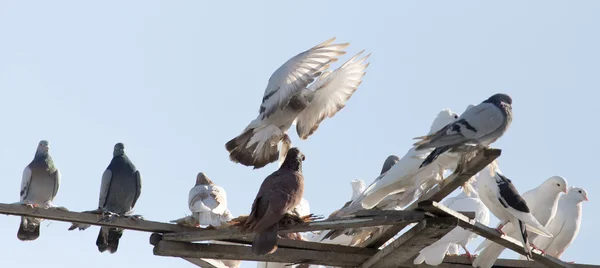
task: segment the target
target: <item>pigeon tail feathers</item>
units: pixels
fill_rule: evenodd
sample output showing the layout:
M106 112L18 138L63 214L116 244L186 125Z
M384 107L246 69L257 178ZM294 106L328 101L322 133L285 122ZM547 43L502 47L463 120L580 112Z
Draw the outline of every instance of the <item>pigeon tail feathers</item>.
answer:
M39 237L40 233L40 225L31 223L28 219L22 217L21 223L18 230L17 236L19 240L24 241L31 241L35 240Z
M447 251L449 250L450 243L435 243L428 247L427 247L420 251L419 255L415 259L413 262L414 265L418 265L424 262L428 265L436 266L442 263Z
M239 163L246 166L253 166L255 170L261 168L279 159L278 144L286 135L277 127L270 124L266 126L259 126L255 128L250 128L246 130L241 134L226 143L225 146L230 155L230 160L236 163Z
M258 255L265 255L273 253L277 249L278 229L278 224L275 224L265 229L264 232L256 233L252 244L252 250L253 254Z
M420 168L424 167L430 164L437 159L437 157L450 149L452 147L445 146L443 147L435 148L425 159L419 167Z

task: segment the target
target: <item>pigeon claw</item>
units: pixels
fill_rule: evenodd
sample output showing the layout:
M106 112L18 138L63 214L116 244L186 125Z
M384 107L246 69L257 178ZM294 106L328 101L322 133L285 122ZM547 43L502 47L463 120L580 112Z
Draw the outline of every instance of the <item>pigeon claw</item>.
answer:
M506 233L502 231L502 229L504 226L505 225L501 225L496 228L494 229L497 231L502 235L506 235Z
M137 221L145 220L144 219L142 215L127 215L126 216L122 216L123 218L127 218Z
M546 252L544 250L540 249L536 246L534 244L530 243L530 244L532 248L537 250L541 252L542 254L546 255Z

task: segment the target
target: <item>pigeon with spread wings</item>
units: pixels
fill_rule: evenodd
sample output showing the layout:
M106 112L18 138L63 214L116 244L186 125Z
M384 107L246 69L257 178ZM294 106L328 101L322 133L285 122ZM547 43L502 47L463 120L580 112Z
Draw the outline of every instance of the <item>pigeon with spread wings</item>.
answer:
M493 95L478 105L468 109L455 121L447 125L440 130L430 135L414 138L422 140L415 143L416 150L434 149L425 159L419 167L427 166L431 163L440 155L447 151L456 151L465 152L488 146L502 136L509 127L512 121L512 101L511 97L505 94L499 93Z
M338 60L338 57L346 53L344 49L350 44L333 44L335 37L293 57L277 69L270 78L262 100L258 117L249 123L241 134L227 142L225 146L230 155L230 160L255 169L261 168L268 164L284 158L291 145L287 132L295 121L298 135L301 139L306 139L315 132L321 122L327 117L332 117L342 109L361 83L369 64L365 62L370 55L359 58L361 51L337 69L333 71L328 70L330 64ZM278 149L280 142L282 149Z
M33 207L42 206L45 208L53 207L52 203L58 191L60 183L60 173L49 154L49 143L45 140L41 140L38 144L34 158L25 168L23 172L20 195L20 200L22 204ZM17 237L23 241L29 241L37 239L40 234L40 224L43 219L28 217L21 217L21 223L18 230Z

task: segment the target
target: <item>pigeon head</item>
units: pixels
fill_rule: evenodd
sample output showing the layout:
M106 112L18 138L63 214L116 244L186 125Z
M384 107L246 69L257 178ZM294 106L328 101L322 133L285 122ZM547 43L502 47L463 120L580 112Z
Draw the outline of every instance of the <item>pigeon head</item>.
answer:
M41 140L38 144L36 151L36 155L48 154L49 150L49 144L47 140Z
M459 117L459 115L453 112L449 109L443 109L443 110L439 112L437 116L432 123L429 134L432 134L440 130L447 125L451 123Z
M557 194L561 192L567 194L568 188L568 184L565 178L564 178L560 176L552 176L542 183L541 187L543 187L548 193L549 194L553 193Z
M394 155L389 155L384 162L380 175L390 170L400 159L398 156Z
M113 156L117 156L124 155L124 144L119 142L120 143L115 144L113 152Z
M502 103L510 105L512 105L512 99L509 95L501 93L498 93L493 95L483 102L486 103L492 103L498 106L502 104Z
M587 192L582 188L574 187L570 187L567 196L571 198L572 198L578 202L589 201L588 198Z
M305 155L296 147L292 147L294 148L289 149L287 153L286 157L282 165L281 164L281 168L285 168L294 170L301 171L302 165L302 161L306 160L305 159Z
M196 185L210 185L215 184L204 174L206 173L201 172L197 174L196 181Z
M359 179L358 179L351 181L352 190L352 195L351 200L354 200L365 190L366 186L364 181Z

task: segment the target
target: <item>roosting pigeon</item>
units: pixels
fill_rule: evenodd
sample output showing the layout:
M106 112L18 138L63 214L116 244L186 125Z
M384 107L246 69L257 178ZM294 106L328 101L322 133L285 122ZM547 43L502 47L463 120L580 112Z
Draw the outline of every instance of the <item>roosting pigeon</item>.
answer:
M547 215L551 218L554 201L562 191L566 191L566 181L560 176L551 177L538 187L529 191L521 197L518 192L510 180L501 174L494 160L492 169L497 173L489 179L483 179L479 182L478 189L481 200L501 222L497 229L501 233L508 235L522 242L525 250L531 258L531 249L528 240L528 233L531 232L543 236L552 237L552 235L537 219L537 213L542 221L547 221L543 215ZM486 240L480 245L476 251L483 248L482 252L478 256L473 263L473 267L487 268L492 266L495 261L505 248L493 242Z
M230 155L231 161L258 169L279 159L283 159L291 144L287 131L295 121L298 135L301 139L306 139L316 131L320 123L327 117L332 117L343 108L360 84L369 64L365 62L370 55L357 59L362 51L353 57L333 72L328 70L330 64L338 60L338 57L346 53L344 49L350 44L331 44L336 38L332 38L318 45L291 58L274 72L270 78L260 107L258 117L249 123L241 134L227 142L225 146ZM278 152L278 145L282 141L282 146L280 154Z
M125 153L123 143L117 143L114 147L112 160L103 174L99 198L99 209L111 217L117 215L121 217L126 217L133 209L141 193L142 185L142 177L140 173ZM101 227L96 243L99 251L103 252L107 250L111 253L115 253L117 251L119 240L123 233L123 229L117 228Z
M392 194L397 195L397 194L408 193L409 200L413 201L414 193L422 184L428 183L432 187L443 179L443 173L445 169L451 169L455 168L458 158L452 154L445 154L436 161L436 165L432 165L423 169L419 169L419 166L430 150L424 151L418 151L413 147L387 172L382 174L371 183L357 201L361 203L363 208L370 209L377 206L383 199ZM434 133L448 124L460 117L449 109L444 109L440 111L430 127L430 133Z
M225 190L221 187L215 184L201 171L196 178L196 185L190 190L188 200L189 208L192 213L192 216L198 221L199 225L218 227L232 219L232 215L227 208L227 198Z
M505 94L499 93L492 96L478 105L466 110L457 120L447 125L435 133L420 137L414 139L422 139L415 143L416 150L430 149L435 148L422 163L420 167L426 166L433 162L438 156L447 151L454 151L465 152L488 146L502 136L509 127L512 121L512 101L511 97Z
M477 237L477 235L460 227L456 227L442 238L429 246L422 249L413 262L416 266L424 262L429 265L436 266L442 263L447 253L453 247L457 248L451 250L458 254L458 246L462 247L465 251L468 258L473 259L466 246L473 239ZM475 190L470 192L471 196L467 196L464 191L457 196L449 198L443 201L442 204L456 211L468 211L475 212L475 220L484 225L488 225L490 220L488 209L479 198L477 191ZM475 176L490 176L489 172L484 171ZM477 180L471 182L476 189Z
M580 188L571 187L566 195L562 195L559 201L557 212L555 216L546 227L554 236L550 238L539 236L533 240L533 244L537 246L540 249L545 251L545 253L556 258L560 258L566 249L574 240L579 232L582 215L582 201L588 201L587 193L584 189Z
M279 221L290 211L300 203L303 197L304 185L304 179L302 173L302 163L305 159L304 155L298 148L294 147L289 150L284 162L277 171L266 177L261 186L253 203L251 212L245 224L247 229L256 233L252 245L252 252L257 255L264 255L273 253L277 248Z
M41 140L38 144L34 158L24 169L21 185L20 198L21 203L28 206L33 207L43 206L45 208L53 207L52 203L58 191L60 183L60 173L49 154L49 143L45 140ZM17 235L19 240L26 241L36 240L40 234L40 224L43 219L27 217L21 217L21 221Z

